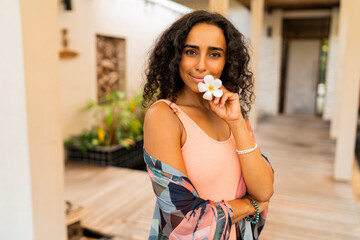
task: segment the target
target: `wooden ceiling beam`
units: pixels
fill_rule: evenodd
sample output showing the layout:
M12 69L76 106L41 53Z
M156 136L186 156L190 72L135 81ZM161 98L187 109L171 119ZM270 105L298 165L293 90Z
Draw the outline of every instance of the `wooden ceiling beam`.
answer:
M265 0L265 8L270 9L268 8L295 9L312 9L331 8L337 6L339 6L339 0ZM237 2L238 2L245 6L249 8L250 6L250 1L252 0L237 0Z

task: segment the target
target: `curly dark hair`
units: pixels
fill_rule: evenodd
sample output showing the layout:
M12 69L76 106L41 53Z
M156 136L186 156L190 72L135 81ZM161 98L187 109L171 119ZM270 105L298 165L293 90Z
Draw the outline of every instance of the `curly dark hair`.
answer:
M168 99L175 102L178 94L184 85L179 73L179 63L181 59L183 47L186 38L192 27L199 23L204 23L214 25L218 27L223 31L226 41L227 48L226 53L226 62L220 79L221 79L225 88L234 93L239 93L239 97L243 116L250 110L254 95L254 90L253 74L249 69L249 62L250 58L246 43L245 37L235 28L231 22L221 15L217 13L212 13L202 10L198 10L185 15L172 24L161 36L157 41L154 48L151 53L146 71L147 82L145 83L143 95L143 106L147 107L158 99Z

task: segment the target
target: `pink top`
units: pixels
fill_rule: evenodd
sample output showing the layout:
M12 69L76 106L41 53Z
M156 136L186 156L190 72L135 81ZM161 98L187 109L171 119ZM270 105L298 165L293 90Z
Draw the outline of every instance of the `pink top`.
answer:
M227 201L235 199L237 191L238 193L237 199L243 197L246 192L246 186L242 177L240 161L236 152L236 144L232 132L226 141L217 141L207 135L180 107L168 100L160 99L169 105L177 115L184 127L186 132L186 140L181 150L188 176L198 193L200 197L206 200L220 201L224 200ZM234 225L231 229L230 239L236 239L236 233Z

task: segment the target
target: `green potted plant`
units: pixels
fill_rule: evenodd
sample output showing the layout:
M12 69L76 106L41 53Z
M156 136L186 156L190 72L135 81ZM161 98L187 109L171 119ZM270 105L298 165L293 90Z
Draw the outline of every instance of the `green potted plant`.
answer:
M96 121L96 125L89 130L85 130L80 134L71 137L64 142L67 160L72 161L79 161L93 164L106 166L135 167L143 162L142 148L143 144L142 138L143 134L143 124L145 112L141 105L142 99L142 94L134 94L128 101L125 97L125 93L121 91L115 91L104 97L99 103L94 101L89 101L84 109L86 111L93 111Z

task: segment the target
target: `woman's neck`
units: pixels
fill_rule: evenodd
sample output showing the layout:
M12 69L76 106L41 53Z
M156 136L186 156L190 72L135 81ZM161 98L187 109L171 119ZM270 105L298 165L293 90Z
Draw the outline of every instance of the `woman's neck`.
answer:
M176 102L176 104L187 106L189 106L206 109L210 110L210 106L208 100L203 99L203 93L196 93L194 92L190 89L185 86L180 92L178 95Z

